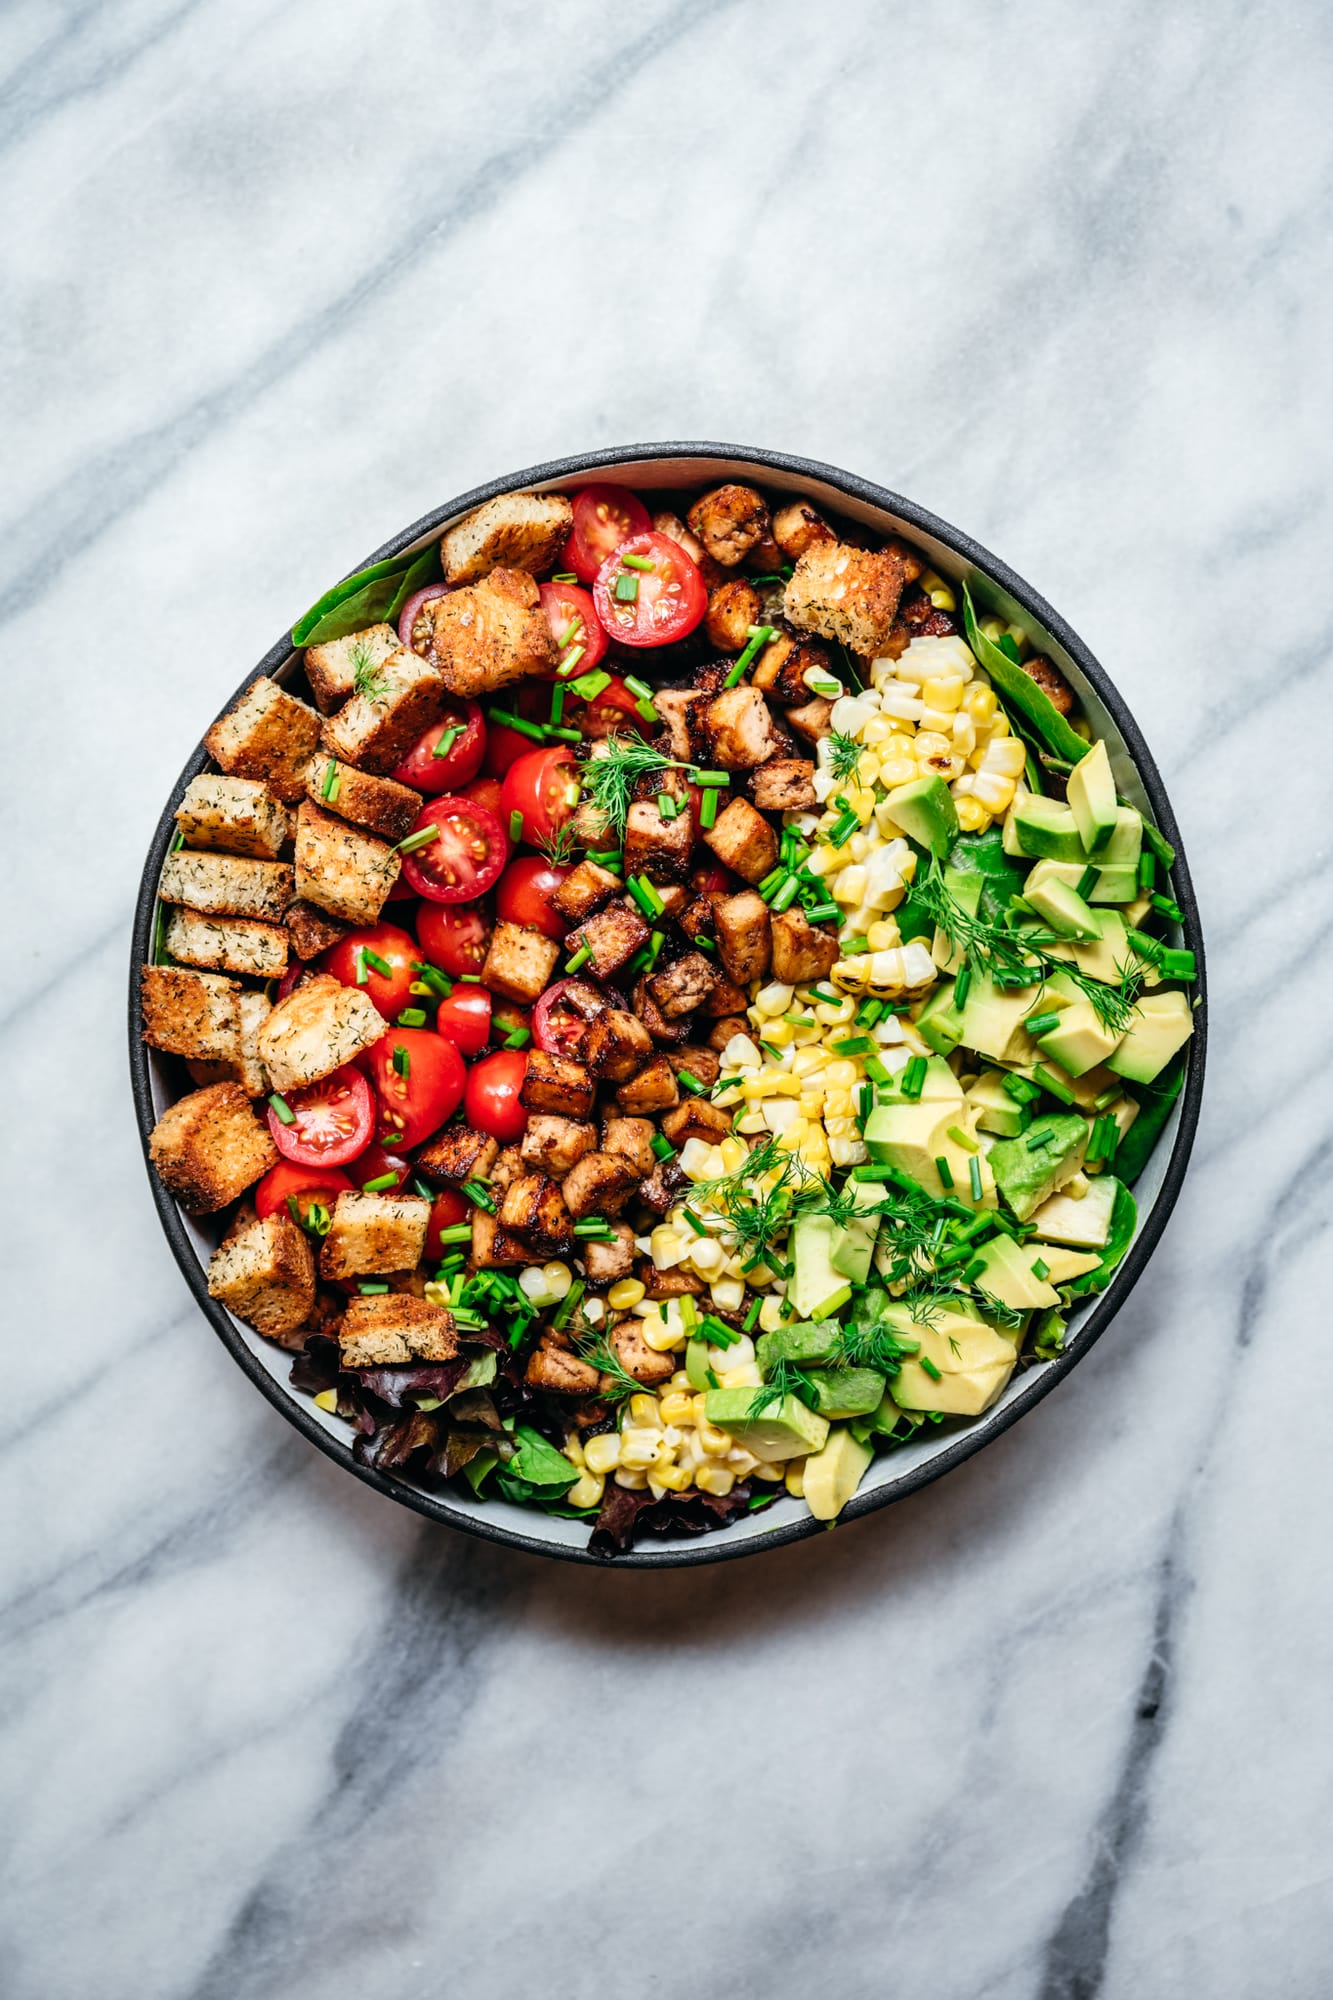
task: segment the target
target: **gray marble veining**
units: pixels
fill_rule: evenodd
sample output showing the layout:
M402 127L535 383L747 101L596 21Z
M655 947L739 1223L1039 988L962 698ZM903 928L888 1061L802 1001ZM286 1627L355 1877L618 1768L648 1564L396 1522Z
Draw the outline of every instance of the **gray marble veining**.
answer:
M0 1988L14 2000L292 2000L624 1990L1048 2000L1323 1995L1333 1969L1332 1565L1327 1551L1329 1067L1330 364L1333 23L1315 5L922 7L741 0L338 8L307 0L18 0L0 13L0 642L5 671L7 1325ZM159 1236L143 1179L125 1079L123 989L132 893L160 801L205 720L294 613L398 524L494 473L588 445L710 436L807 452L910 493L1009 558L1086 636L1135 708L1174 795L1205 914L1214 1012L1209 1092L1190 1181L1154 1262L1115 1327L1065 1386L980 1458L890 1513L751 1564L653 1578L578 1572L454 1539L365 1492L310 1450L251 1390L201 1322Z

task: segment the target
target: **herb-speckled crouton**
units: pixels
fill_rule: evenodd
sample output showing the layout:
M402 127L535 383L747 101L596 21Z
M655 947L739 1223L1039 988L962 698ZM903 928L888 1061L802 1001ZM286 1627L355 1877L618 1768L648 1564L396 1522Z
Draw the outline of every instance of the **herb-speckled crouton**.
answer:
M801 812L815 809L818 803L813 781L815 766L811 759L775 757L755 768L750 781L750 795L756 807L767 812Z
M573 509L564 493L511 493L489 501L444 532L440 542L444 579L453 584L471 583L500 566L536 574L553 564L572 528Z
M617 1088L615 1094L618 1105L627 1115L646 1116L672 1107L680 1101L680 1093L675 1074L665 1054L655 1057L635 1076Z
M741 685L721 692L709 700L703 714L703 724L710 747L712 761L723 770L747 770L768 760L776 748L768 706L763 696L755 687Z
M533 577L522 570L497 568L480 582L463 587L437 599L427 607L431 621L431 654L450 693L468 698L499 689L513 681L548 671L556 662L557 649Z
M337 713L324 719L320 737L321 746L336 759L379 775L390 772L431 724L438 719L447 703L447 687L437 670L411 651L399 649L362 680L359 688Z
M830 972L839 955L837 932L811 925L801 909L792 908L774 915L772 919L772 972L775 980L794 985L823 978Z
M636 1244L633 1228L623 1221L612 1224L613 1240L583 1239L582 1250L588 1284L594 1287L605 1286L633 1275Z
M307 764L305 776L307 797L318 807L326 808L356 826L396 843L407 834L421 809L422 794L390 778L376 776L324 754L317 754Z
M622 1082L635 1073L652 1056L652 1041L648 1030L642 1021L624 1008L607 1008L595 1017L588 1030L584 1046L584 1056L588 1067L597 1078L613 1082Z
M743 986L767 972L771 958L771 916L768 906L754 889L715 897L713 907L719 955L724 970L731 979Z
M318 708L325 714L333 712L351 697L359 684L371 679L379 667L402 647L399 635L392 624L379 623L332 641L308 647L305 653L306 676Z
M578 1161L596 1148L597 1138L595 1125L554 1114L534 1114L529 1116L520 1149L524 1167L557 1180L563 1178Z
M560 945L539 931L502 919L496 924L481 973L482 983L488 988L520 1003L529 1004L537 999L549 983L560 955Z
M337 1197L330 1228L319 1250L319 1273L327 1280L413 1269L422 1257L431 1205L418 1197L395 1194L344 1192Z
M181 965L264 978L280 977L287 967L289 935L282 926L241 918L218 918L183 907L172 908L162 938L166 953Z
M305 1323L316 1301L316 1278L313 1252L305 1233L282 1211L260 1220L246 1203L239 1212L209 1262L208 1293L263 1336L287 1347L303 1345Z
M692 951L674 962L662 972L647 980L648 988L654 1001L668 1020L675 1020L699 1006L706 999L718 982L718 974L703 953Z
M591 972L597 979L606 980L613 978L637 951L648 942L649 929L638 912L623 902L614 902L586 919L567 941L571 951L585 946L591 955Z
M415 1157L414 1167L431 1185L457 1186L470 1179L485 1181L500 1151L497 1141L488 1135L463 1125L444 1127Z
M221 1060L187 1059L187 1067L194 1083L199 1086L222 1081L236 1081L252 1099L268 1094L268 1075L258 1054L258 1034L273 1007L264 990L246 990L239 995L240 1029L240 1047L237 1057Z
M162 872L158 893L164 902L183 905L206 915L246 917L280 923L294 892L294 872L291 864L215 853L200 853L182 850L167 855Z
M767 507L761 495L752 487L729 483L711 490L700 497L688 511L688 526L698 537L710 557L727 569L738 565L749 552L770 536L771 526Z
M347 935L352 927L300 898L289 904L284 920L295 955L304 962L312 959Z
M620 877L600 865L586 858L577 864L551 896L551 905L566 922L573 924L580 922L602 906L624 887Z
M867 551L842 543L819 542L809 547L798 563L784 593L784 611L791 625L842 643L855 653L874 657L891 632L905 581L905 569L900 555L895 550Z
M299 896L343 921L361 926L375 924L400 871L400 857L388 842L353 827L306 798L298 809L295 845L295 881Z
M534 1048L529 1051L526 1072L519 1099L527 1110L586 1120L592 1106L594 1087L587 1068L581 1063Z
M640 1317L622 1319L610 1332L609 1344L623 1368L644 1386L655 1387L666 1381L675 1370L676 1360L671 1353L659 1353L648 1344L644 1336Z
M267 1126L258 1119L243 1088L236 1082L220 1082L186 1095L164 1112L150 1137L150 1157L165 1186L187 1208L196 1213L212 1213L236 1199L279 1159Z
M231 710L211 726L204 739L205 747L224 772L236 776L263 780L280 800L293 804L303 795L302 769L319 741L320 719L317 711L292 696L267 677L261 676L248 688Z
M268 1072L273 1089L281 1092L320 1080L381 1039L388 1025L365 993L345 986L328 974L308 976L271 1012L258 1037L258 1052Z
M348 1370L408 1364L414 1360L441 1363L458 1357L458 1337L454 1316L448 1309L401 1292L352 1298L348 1303L337 1332L342 1366Z
M738 797L730 800L718 817L713 828L704 832L703 839L721 861L744 879L753 883L761 881L776 865L778 853L778 838L770 823L747 801Z
M612 1215L621 1207L635 1185L636 1177L630 1163L620 1154L597 1151L587 1155L572 1168L562 1183L564 1202L571 1216L580 1218L595 1214Z
M141 1002L144 1042L167 1053L203 1061L232 1061L239 1057L241 1029L238 982L230 978L171 967L144 966L141 979Z
M290 832L290 814L263 781L203 772L191 780L173 816L187 846L196 850L217 850L254 858L275 860Z

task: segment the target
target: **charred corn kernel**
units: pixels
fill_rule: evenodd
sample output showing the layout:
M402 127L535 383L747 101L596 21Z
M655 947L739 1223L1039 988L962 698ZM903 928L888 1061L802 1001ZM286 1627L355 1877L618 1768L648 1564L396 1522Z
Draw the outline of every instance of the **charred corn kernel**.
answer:
M754 1010L762 1016L769 1018L778 1016L789 1010L794 994L794 989L786 984L775 982L761 988L753 1003Z
M717 1497L723 1497L730 1492L735 1482L735 1476L731 1470L723 1466L715 1465L703 1465L695 1476L695 1484L703 1491Z
M991 815L974 796L955 797L956 809L960 829L964 832L975 833L983 831L989 826Z
M648 1481L646 1472L619 1467L614 1474L614 1483L623 1489L641 1491L647 1489Z
M962 774L966 767L966 761L963 756L952 751L933 753L922 761L922 774L932 772L947 783L951 782Z
M645 1470L657 1463L660 1447L660 1430L628 1426L621 1433L620 1465L631 1470Z
M614 1310L625 1310L638 1304L645 1296L645 1287L640 1280L632 1278L620 1279L608 1289L607 1302Z
M686 1423L692 1425L695 1419L694 1398L691 1394L670 1390L660 1398L661 1417L665 1423L672 1424Z
M965 690L965 684L960 676L933 676L922 685L922 697L928 708L951 713L959 709Z
M337 1389L328 1389L317 1393L314 1399L316 1406L329 1413L336 1413L337 1403Z
M985 748L981 770L1016 779L1025 769L1026 753L1021 740L1011 736L998 738L993 735Z
M565 1437L562 1449L563 1453L572 1464L582 1470L585 1465L585 1457L582 1443L577 1434L571 1432Z
M922 758L949 751L950 745L949 737L939 731L919 732L915 742L916 755L919 762Z
M973 790L974 798L991 813L998 814L1007 811L1013 801L1015 789L1013 780L987 771L979 771L976 775Z
M632 1424L641 1427L652 1427L660 1424L660 1405L656 1396L647 1392L630 1396L628 1407Z
M565 1496L565 1504L578 1509L589 1509L599 1505L603 1497L605 1482L604 1478L584 1471L579 1478L568 1490Z
M656 1467L650 1479L650 1484L655 1484L665 1490L677 1493L686 1491L695 1482L689 1469L677 1465Z
M979 728L984 725L989 727L997 711L998 701L991 686L975 682L967 688L962 701L963 710Z
M803 1497L804 1459L787 1461L784 1477L784 1482L788 1493L798 1499Z
M590 1437L584 1447L584 1459L588 1471L601 1476L614 1471L621 1462L621 1437L616 1433L606 1433Z
M696 1435L698 1443L705 1455L712 1457L722 1457L731 1447L732 1441L729 1435L702 1417L696 1424Z
M761 1302L759 1320L759 1325L762 1331L774 1331L782 1322L784 1314L783 1301L774 1294L768 1294Z

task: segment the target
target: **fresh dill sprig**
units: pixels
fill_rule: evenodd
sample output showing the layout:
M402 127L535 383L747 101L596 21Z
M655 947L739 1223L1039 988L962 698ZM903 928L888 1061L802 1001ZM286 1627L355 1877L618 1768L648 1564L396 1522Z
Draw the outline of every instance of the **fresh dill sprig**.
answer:
M388 683L380 673L371 650L365 640L358 640L353 646L350 653L350 662L353 668L353 691L373 703L384 698L389 691Z
M828 768L832 777L840 783L850 780L856 772L864 747L850 736L832 730L827 740L830 746Z
M623 837L627 815L637 779L667 770L691 768L648 744L637 731L611 733L582 764L580 773L584 797L608 832Z
M753 1391L746 1415L755 1418L790 1394L810 1407L817 1407L817 1394L805 1373L785 1359L778 1359L772 1366L763 1384Z
M537 843L539 850L552 866L562 866L570 861L575 843L572 822L567 820L550 835Z
M762 1142L733 1173L694 1184L691 1201L717 1209L734 1239L743 1264L753 1267L770 1260L780 1237L784 1235L797 1215L818 1210L834 1194L829 1184L773 1137Z
M610 1386L599 1388L598 1394L605 1400L617 1403L626 1400L629 1396L642 1392L644 1385L628 1371L604 1337L591 1334L582 1340L575 1340L575 1351L578 1358L595 1367L605 1376L610 1378Z

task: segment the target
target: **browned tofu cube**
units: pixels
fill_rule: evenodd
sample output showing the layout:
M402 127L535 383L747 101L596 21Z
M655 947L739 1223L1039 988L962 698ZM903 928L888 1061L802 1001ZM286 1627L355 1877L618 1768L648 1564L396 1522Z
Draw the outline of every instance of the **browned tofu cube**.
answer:
M588 1067L594 1076L614 1082L622 1082L631 1076L651 1058L653 1045L648 1028L636 1016L624 1009L608 1008L595 1017L589 1028L584 1045L584 1056Z
M523 1005L534 1002L550 982L560 955L560 945L539 931L502 919L495 926L481 974L483 985Z
M779 757L771 759L754 770L750 783L751 798L757 807L767 812L801 812L814 809L818 803L813 781L815 767L812 760Z
M295 846L296 888L300 898L357 927L375 924L400 871L400 859L391 844L353 827L307 798L298 808Z
M519 1144L510 1144L501 1149L491 1167L488 1177L488 1182L493 1195L506 1188L525 1171L521 1157L521 1148Z
M771 918L768 906L754 889L718 896L713 904L720 962L729 978L743 986L767 973L771 958Z
M520 1094L521 1102L529 1111L553 1114L578 1120L586 1120L592 1107L595 1086L584 1064L534 1048L529 1051L527 1069Z
M675 1370L675 1358L669 1353L660 1353L649 1346L642 1332L642 1321L635 1316L623 1320L613 1327L609 1336L609 1343L622 1367L647 1387L654 1387L669 1379Z
M721 1017L712 1024L709 1033L709 1049L720 1052L725 1050L729 1042L737 1035L749 1035L750 1029L747 1018L743 1015L730 1015Z
M812 696L807 702L786 709L786 721L794 732L812 744L816 744L830 732L831 724L832 700L821 696Z
M874 658L892 629L906 578L903 560L895 550L868 551L843 543L816 542L801 556L783 595L786 619L799 630L813 631L830 640L839 641L856 654Z
M523 1173L505 1189L500 1201L497 1216L498 1227L504 1234L517 1236L539 1248L564 1245L570 1238L569 1213L560 1190L552 1179L544 1173Z
M437 1134L415 1156L415 1169L432 1185L444 1187L457 1186L468 1180L485 1181L496 1161L499 1149L496 1139L465 1125L448 1125Z
M410 650L401 649L380 663L371 676L363 676L358 689L335 714L324 719L320 736L322 748L339 761L381 775L389 773L444 710L449 692L442 674Z
M711 1020L744 1013L749 1002L744 990L728 977L724 976L719 979L718 985L699 1010L702 1016Z
M752 685L772 700L787 703L801 703L809 697L810 689L804 677L809 668L829 675L832 670L828 651L816 642L781 632L756 658L751 675Z
M648 940L649 928L637 911L623 902L614 902L587 918L567 941L574 952L585 947L591 954L591 969L596 978L610 980Z
M259 677L225 715L212 725L204 739L205 747L224 772L236 776L263 780L279 799L291 805L303 795L303 767L319 741L320 718L317 712L266 677Z
M332 641L307 647L304 660L306 677L318 708L325 714L331 713L349 699L359 684L372 681L382 664L401 649L401 641L395 627L387 623L379 623Z
M319 1271L326 1280L412 1270L422 1257L431 1204L415 1196L347 1191L337 1196L331 1226L320 1248Z
M705 697L700 691L689 689L661 689L654 692L653 705L667 733L667 754L679 761L692 763L707 750L700 724Z
M407 835L421 809L423 795L391 778L377 776L325 754L313 756L306 768L306 796L318 807L325 807L340 818L396 844Z
M472 1234L469 1264L473 1271L530 1263L530 1254L497 1226L496 1218L488 1212L479 1208L474 1210L471 1218Z
M642 1180L639 1187L639 1198L655 1215L664 1216L675 1206L689 1185L676 1161L673 1159L657 1163L652 1174Z
M717 1143L730 1132L732 1123L731 1114L703 1098L689 1096L672 1110L665 1113L662 1120L662 1132L679 1149L691 1138L698 1138L709 1143Z
M678 926L692 942L704 938L710 946L714 941L714 928L713 907L711 899L706 894L693 897L682 909L677 919Z
M709 596L705 627L709 643L722 653L740 653L748 643L750 627L759 624L763 607L760 594L753 584L741 578L729 578L716 586Z
M643 1260L639 1267L639 1277L645 1285L647 1298L655 1302L687 1296L700 1296L705 1289L703 1280L680 1267L662 1271L657 1270L650 1260ZM677 1183L683 1185L684 1179L677 1169Z
M800 908L794 907L774 915L772 922L772 968L774 978L786 984L802 984L825 977L839 958L839 949L836 931L820 926L812 926Z
M695 819L692 807L686 802L671 820L662 818L656 799L634 801L628 808L623 853L626 879L643 873L655 884L687 881L695 834Z
M648 988L647 980L640 978L636 983L632 993L632 1003L634 1010L648 1031L652 1040L660 1044L675 1045L688 1039L690 1028L688 1017L670 1018L663 1013Z
M674 1071L665 1055L658 1055L635 1076L617 1088L615 1094L618 1105L626 1114L636 1117L647 1116L670 1108L680 1102L680 1094Z
M651 1145L656 1130L651 1120L645 1117L612 1117L604 1118L602 1128L602 1150L620 1155L626 1159L639 1179L653 1172L656 1158Z
M735 567L755 547L771 536L771 525L767 507L761 495L752 487L729 483L711 490L700 497L688 511L688 526L699 539L709 556L725 568Z
M285 1213L278 1212L260 1221L245 1203L209 1261L208 1293L263 1336L285 1346L302 1346L306 1321L315 1304L316 1288L314 1256L307 1236Z
M754 687L741 685L720 692L709 700L704 713L704 724L714 765L724 770L744 770L762 764L774 754L775 745L770 715L764 696Z
M267 979L280 977L286 968L289 942L287 930L277 925L239 917L219 918L182 907L172 907L163 935L165 953L182 965Z
M571 1351L544 1339L532 1352L525 1368L525 1380L529 1386L549 1394L585 1397L596 1393L601 1382L598 1369L580 1358Z
M777 835L767 820L746 800L738 797L731 799L719 815L713 828L704 833L704 841L722 863L751 883L761 881L776 865L779 845Z
M602 1241L592 1238L583 1241L582 1252L588 1284L594 1288L608 1285L633 1275L635 1251L634 1231L629 1224L618 1222L611 1225L614 1240Z
M484 578L434 600L428 608L431 622L430 652L450 693L467 698L497 690L516 680L542 674L555 665L557 650L534 578L524 570L495 568Z
M675 1020L698 1007L710 994L718 982L718 974L705 955L693 950L674 962L663 971L648 979L648 991L667 1020Z
M218 1082L184 1096L168 1109L157 1122L150 1139L150 1159L168 1190L187 1208L196 1213L212 1213L236 1199L279 1159L268 1128L254 1112L249 1098L239 1082Z
M284 920L295 956L304 962L314 958L344 937L354 927L301 899L296 899L287 909Z
M341 1365L350 1370L406 1364L416 1360L441 1364L458 1356L458 1334L453 1314L447 1309L401 1291L389 1294L355 1297L349 1301L338 1331Z
M235 979L172 967L144 966L140 991L144 1041L152 1047L186 1058L204 1061L233 1061L239 1058L241 1041L240 986Z
M678 1078L684 1073L706 1088L711 1088L717 1081L720 1074L720 1058L713 1048L695 1044L686 1044L679 1048L666 1050L667 1058Z
M578 1161L596 1148L597 1134L593 1124L550 1114L531 1114L528 1119L520 1150L524 1165L532 1171L542 1173L556 1180L562 1179Z
M580 923L609 901L623 886L621 879L609 870L586 858L577 864L551 897L552 907L570 924Z
M573 509L568 497L560 492L541 494L514 492L491 499L445 531L441 539L441 560L444 577L451 583L470 583L501 565L538 574L554 564L572 527Z
M836 542L834 531L807 501L794 501L780 508L773 516L772 533L782 555L794 563L814 544L821 541Z
M217 850L254 858L275 860L290 832L290 817L285 807L261 780L202 773L190 781L174 816L186 847L195 850Z
M621 1154L596 1151L586 1156L573 1167L562 1183L564 1202L571 1216L577 1219L593 1215L609 1216L617 1212L635 1185L634 1170Z

